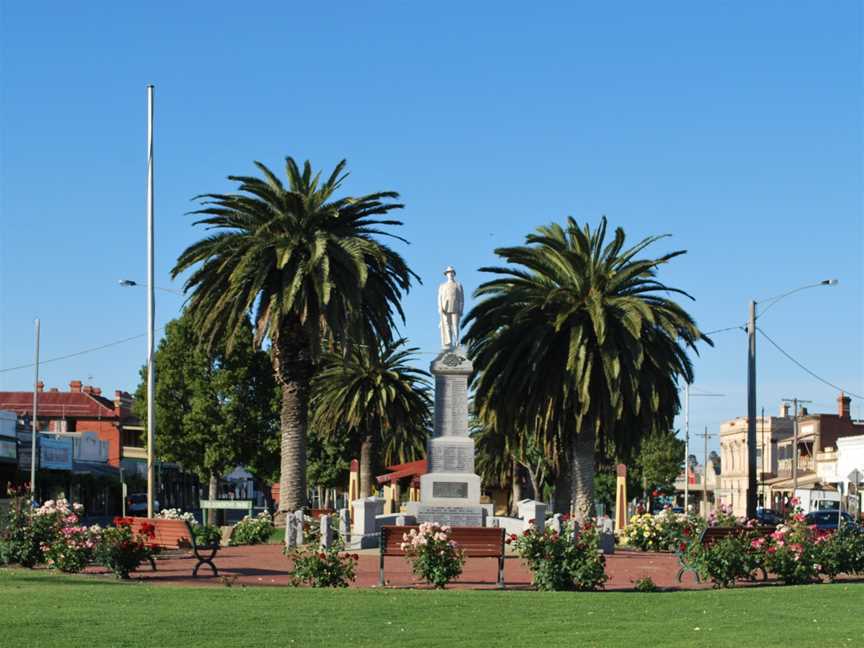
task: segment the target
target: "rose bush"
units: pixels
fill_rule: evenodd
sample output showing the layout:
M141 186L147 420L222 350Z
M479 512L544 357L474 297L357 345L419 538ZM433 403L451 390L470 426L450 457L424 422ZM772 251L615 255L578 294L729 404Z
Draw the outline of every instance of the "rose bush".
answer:
M663 551L674 550L683 542L689 542L691 538L697 538L705 526L705 521L698 516L685 514L675 514L670 507L666 507L661 513L654 515L645 513L632 516L628 525L618 532L618 540L622 543L644 551Z
M436 588L444 588L446 584L461 574L465 559L464 555L457 543L450 538L450 527L446 525L441 526L436 523L421 523L418 529L412 529L404 535L401 547L412 566L413 573Z
M607 579L605 572L605 558L599 548L599 531L591 520L581 527L574 521L567 520L561 534L548 528L541 532L530 527L520 537L514 534L505 540L508 544L513 543L516 551L532 573L533 583L537 589L550 591L567 590L595 590L603 587Z
M148 543L155 538L155 526L146 523L142 523L140 532L133 532L131 526L133 522L132 518L116 517L114 521L114 526L103 529L96 553L96 559L103 565L111 570L118 578L128 579L130 573L136 569L143 561L152 558L155 551Z
M274 528L274 526L271 515L265 511L253 517L248 515L235 525L229 543L230 546L259 544L267 542Z
M53 542L42 546L47 565L51 568L60 570L69 573L77 573L83 570L93 559L101 538L102 529L97 524L90 527L70 525L63 527Z
M359 557L357 553L352 554L344 553L344 544L338 539L328 548L315 549L312 545L296 549L285 548L284 552L292 559L292 568L288 571L293 586L298 586L304 584L315 588L330 587L346 587L355 579L355 568Z

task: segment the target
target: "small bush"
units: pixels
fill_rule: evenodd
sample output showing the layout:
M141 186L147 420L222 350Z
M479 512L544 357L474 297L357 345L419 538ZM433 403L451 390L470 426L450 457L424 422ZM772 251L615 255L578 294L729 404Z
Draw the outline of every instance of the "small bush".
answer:
M77 573L83 570L93 559L101 538L102 529L96 524L90 527L80 526L67 526L63 528L53 542L42 547L48 567L70 573Z
M359 558L358 554L343 553L344 546L340 540L336 540L331 547L324 549L316 549L310 545L297 549L284 549L285 554L292 558L292 567L289 574L293 586L305 585L317 588L332 587L346 587L355 579L355 566Z
M217 526L206 524L196 524L191 527L195 542L200 547L206 547L217 546L221 544L222 534L221 529Z
M404 534L401 547L412 566L413 573L436 588L441 588L461 574L465 559L464 555L457 543L450 538L450 527L445 525L441 526L436 523L422 523L417 530L411 529L409 533Z
M235 525L229 543L230 546L259 544L267 542L274 528L273 522L270 513L262 512L254 517L248 515Z
M99 562L110 570L119 578L128 579L130 573L136 569L141 563L154 555L154 551L147 543L155 537L155 526L144 523L140 533L133 533L131 526L132 518L114 518L115 526L104 529L96 553L96 557Z
M657 592L658 588L651 577L646 576L640 578L636 580L634 584L634 588L636 591L646 593Z
M509 544L514 542L516 551L526 563L532 573L533 584L540 590L595 590L603 587L607 579L605 572L605 558L599 548L599 532L594 522L589 522L580 528L577 523L568 520L561 535L548 528L541 532L529 528L520 536L512 535L505 541Z

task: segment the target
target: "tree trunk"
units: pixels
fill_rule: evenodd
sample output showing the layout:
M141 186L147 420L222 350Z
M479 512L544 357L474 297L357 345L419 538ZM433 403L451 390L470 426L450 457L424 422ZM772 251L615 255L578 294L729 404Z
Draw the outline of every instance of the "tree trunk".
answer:
M208 499L213 500L218 499L218 485L219 477L215 472L211 472L209 478ZM218 511L214 509L209 509L208 512L206 523L212 525L217 525L217 517Z
M533 499L536 501L543 501L543 496L539 483L538 472L534 470L529 466L526 465L525 468L527 470L533 492Z
M273 342L273 357L275 376L282 392L282 403L280 423L281 435L280 488L277 524L282 524L287 513L303 508L307 505L306 478L306 443L310 382L313 370L311 354L306 336L298 322L286 324Z
M571 465L572 475L571 486L572 514L580 524L595 514L594 501L594 475L595 443L596 435L593 421L584 421L580 432L571 444Z
M359 498L366 498L371 495L372 471L372 459L374 450L373 443L374 440L372 435L366 435L361 442L360 455L359 478Z
M571 485L571 452L568 450L565 455L559 462L558 472L555 482L554 499L553 504L555 513L564 514L570 514L571 510L571 494L572 490Z
M517 463L514 459L512 463L511 500L511 515L518 515L518 503L522 498L522 493L521 482Z

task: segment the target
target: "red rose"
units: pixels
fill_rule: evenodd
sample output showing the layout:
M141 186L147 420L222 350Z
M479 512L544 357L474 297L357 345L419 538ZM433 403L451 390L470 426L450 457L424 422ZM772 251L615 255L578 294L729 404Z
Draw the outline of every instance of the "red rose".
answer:
M512 540L512 539L508 537L505 541L506 544L511 544Z
M679 544L679 551L683 552L686 551L687 547L687 545L683 542Z
M359 555L355 553L355 554L352 555L352 559L356 561L360 560L359 559Z

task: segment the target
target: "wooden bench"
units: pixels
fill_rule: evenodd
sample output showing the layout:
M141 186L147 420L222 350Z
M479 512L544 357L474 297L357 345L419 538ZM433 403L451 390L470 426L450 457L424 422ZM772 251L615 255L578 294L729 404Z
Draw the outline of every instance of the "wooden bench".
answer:
M752 535L765 538L769 537L776 529L772 526L761 526L759 527L708 527L702 531L697 541L702 547L707 547L721 540L742 535ZM675 548L680 568L677 574L677 582L682 582L683 575L687 572L692 572L696 578L697 584L701 582L700 577L695 567L686 563L684 559L685 552L680 551L680 546ZM764 569L760 567L763 580L767 580L767 574Z
M131 528L134 534L142 533L143 524L151 524L155 530L155 537L148 540L148 546L161 552L165 551L176 552L186 554L191 550L197 561L192 573L193 577L197 577L198 569L204 564L210 565L214 576L218 576L218 570L212 561L221 546L217 543L201 546L196 543L194 534L191 527L187 521L161 518L132 518ZM148 559L154 572L156 570L156 562L152 556Z
M504 562L505 530L501 528L471 527L453 527L450 532L450 538L458 544L465 556L470 558L481 557L497 558L498 562L497 583L499 587L504 588ZM379 584L384 586L384 562L385 556L396 556L403 557L407 554L400 548L403 542L403 535L413 529L417 530L419 526L383 526L380 532Z

